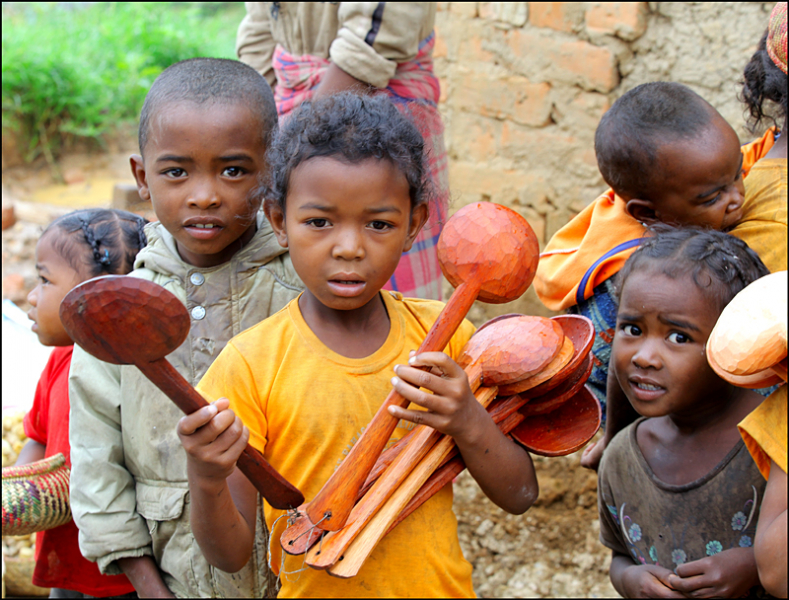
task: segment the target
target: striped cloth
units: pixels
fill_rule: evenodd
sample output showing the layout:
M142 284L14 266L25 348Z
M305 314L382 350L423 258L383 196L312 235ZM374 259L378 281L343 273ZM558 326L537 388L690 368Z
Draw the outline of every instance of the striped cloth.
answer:
M449 197L448 174L448 161L443 139L443 125L437 107L440 92L438 80L433 73L432 52L435 42L435 34L431 33L419 46L418 54L413 60L399 64L395 74L385 89L380 92L389 95L399 109L413 121L425 140L427 170L434 192L430 207L430 217L418 236L411 250L403 255L393 276L384 288L400 292L403 296L440 300L442 275L438 261L436 248L441 229L446 218ZM286 117L296 106L311 98L330 64L330 60L310 55L294 56L278 44L272 62L277 79L274 94L280 118Z

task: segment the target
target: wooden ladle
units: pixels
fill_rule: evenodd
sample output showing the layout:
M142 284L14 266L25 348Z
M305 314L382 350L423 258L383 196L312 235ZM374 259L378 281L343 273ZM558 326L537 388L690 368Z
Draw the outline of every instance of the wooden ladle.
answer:
M157 284L135 277L110 275L89 280L77 286L66 295L60 306L60 318L70 337L85 350L100 360L114 364L134 365L184 412L188 415L208 404L205 400L172 366L165 358L182 344L189 332L190 320L184 305L176 296ZM304 501L301 492L280 475L257 450L248 445L238 460L237 466L270 504L274 508L285 509L298 507Z
M539 248L536 236L525 219L513 210L493 203L475 203L462 208L447 221L437 247L440 264L444 275L456 289L419 348L418 353L443 350L476 298L489 303L504 303L519 298L531 284L537 267ZM306 508L307 516L312 523L324 530L337 531L346 524L359 492L374 464L399 421L388 413L388 407L394 405L403 406L406 402L394 389L386 398L361 437L334 473Z

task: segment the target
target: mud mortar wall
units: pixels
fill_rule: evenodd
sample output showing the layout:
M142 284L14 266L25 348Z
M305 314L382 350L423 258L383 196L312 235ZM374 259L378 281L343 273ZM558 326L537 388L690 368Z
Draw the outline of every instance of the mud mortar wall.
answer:
M451 212L469 203L487 200L510 206L528 219L543 246L550 236L606 188L597 168L593 145L594 131L601 116L621 94L644 82L663 80L683 82L712 103L733 126L744 143L754 138L746 129L742 106L737 99L741 73L764 32L773 3L627 2L469 3L439 2L436 27L435 68L443 89L439 106L445 122L452 198ZM469 315L476 324L502 313L550 314L530 290L521 300L505 305L476 305ZM446 283L445 299L452 291Z

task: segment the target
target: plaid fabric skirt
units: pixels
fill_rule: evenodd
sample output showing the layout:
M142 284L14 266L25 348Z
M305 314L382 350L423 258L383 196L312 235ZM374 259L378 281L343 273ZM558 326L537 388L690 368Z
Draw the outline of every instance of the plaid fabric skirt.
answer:
M436 247L443 224L446 219L449 199L448 161L443 138L444 127L437 106L439 95L439 83L433 72L432 55L436 35L432 34L421 42L417 56L412 60L398 65L395 75L381 92L390 96L398 108L416 124L425 141L427 172L433 192L430 204L430 216L410 251L403 254L395 272L385 288L400 292L403 296L440 300L442 276L438 261ZM329 60L310 55L294 56L278 45L272 62L277 79L274 94L280 118L286 117L300 103L311 98L330 64Z

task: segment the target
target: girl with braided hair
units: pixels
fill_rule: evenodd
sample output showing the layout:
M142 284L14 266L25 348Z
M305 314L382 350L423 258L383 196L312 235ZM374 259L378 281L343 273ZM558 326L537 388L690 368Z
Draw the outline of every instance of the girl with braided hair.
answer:
M36 245L36 264L38 283L28 296L31 308L27 315L34 323L32 328L43 345L54 347L38 384L32 408L25 416L24 427L29 440L21 452L17 464L25 464L62 453L70 467L68 378L74 344L59 319L59 306L64 296L75 286L96 276L112 274L125 274L131 271L137 252L147 244L143 228L147 220L129 212L104 209L83 209L62 216L49 225ZM72 520L63 525L37 534L36 547L36 565L33 576L33 584L53 588L52 597L68 598L88 596L101 597L134 594L134 588L124 575L102 575L96 564L85 559L79 551L78 529Z
M743 241L722 232L692 228L673 229L663 225L625 263L617 282L618 308L610 368L618 385L640 418L617 434L604 453L599 471L598 498L602 543L613 550L610 578L617 591L625 597L738 597L762 592L752 545L766 484L738 433L737 424L763 400L756 392L734 386L717 376L706 361L705 344L723 309L747 284L769 273L759 257Z

